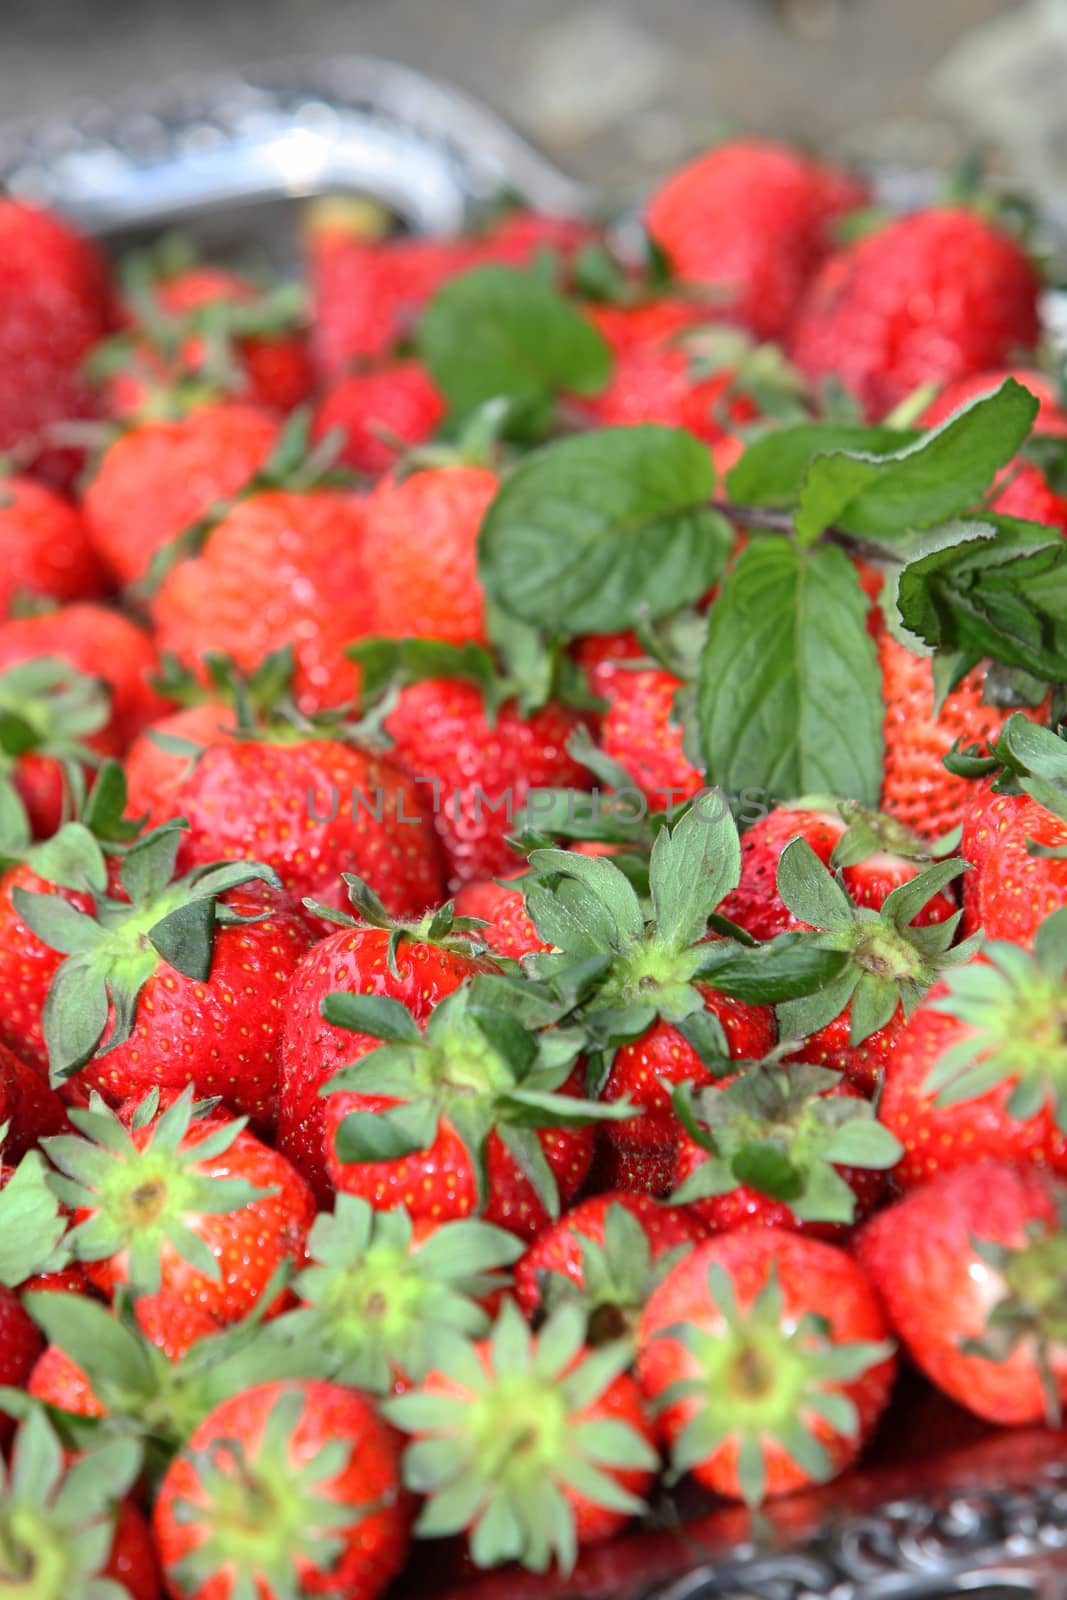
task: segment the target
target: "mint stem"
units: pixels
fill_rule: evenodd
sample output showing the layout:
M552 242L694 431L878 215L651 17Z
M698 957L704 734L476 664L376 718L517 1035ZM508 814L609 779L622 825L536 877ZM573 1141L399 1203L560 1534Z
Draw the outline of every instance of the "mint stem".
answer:
M748 530L780 534L793 538L797 536L792 513L764 507L744 506L719 497L712 497L710 504L712 508L730 521ZM838 546L848 553L871 561L904 564L902 557L890 549L834 525L825 529L819 537L819 542Z

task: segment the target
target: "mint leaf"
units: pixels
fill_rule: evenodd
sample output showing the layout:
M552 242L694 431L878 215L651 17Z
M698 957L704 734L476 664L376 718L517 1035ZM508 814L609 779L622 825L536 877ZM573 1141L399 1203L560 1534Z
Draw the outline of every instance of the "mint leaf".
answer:
M920 435L883 426L875 427L827 422L801 424L768 432L764 437L750 444L726 478L726 489L731 500L742 505L788 508L796 503L808 472L816 458L839 452L858 452L870 456L888 456L912 445Z
M856 534L895 541L906 530L922 529L949 519L974 506L992 482L996 472L1012 459L1030 432L1038 410L1038 401L1014 379L1008 379L995 394L978 401L892 456L842 453L821 455L812 462L801 487L795 521L802 542L813 542L830 525L837 524Z
M786 539L772 536L747 547L713 607L699 685L699 726L708 780L732 795L753 787L775 795L830 793L876 806L881 786L883 703L875 648L866 628L867 601L850 560L840 549L826 545L803 551Z
M526 459L505 480L482 525L478 571L489 598L520 619L560 634L606 633L632 626L639 616L655 620L702 596L720 576L734 543L731 526L707 504L714 486L714 469L707 449L685 430L643 424L638 427L607 429L554 442Z
M543 421L546 407L559 390L590 394L603 388L611 375L611 350L593 324L539 273L489 264L456 277L441 288L423 315L416 334L417 349L455 415L465 419L492 399L507 399L512 427L522 433Z
M965 668L985 656L1048 681L1067 681L1067 545L1060 530L1001 516L989 516L966 527L958 543L932 551L906 565L897 582L897 608L904 625L929 646L942 653L958 653Z

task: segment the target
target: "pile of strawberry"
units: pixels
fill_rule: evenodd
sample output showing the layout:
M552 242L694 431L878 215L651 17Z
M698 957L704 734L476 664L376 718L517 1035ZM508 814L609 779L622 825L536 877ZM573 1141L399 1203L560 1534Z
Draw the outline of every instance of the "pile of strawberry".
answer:
M424 1540L450 1540L461 1572L509 1563L566 1573L682 1476L747 1504L835 1477L864 1451L905 1362L988 1423L1059 1422L1067 1381L1067 401L1038 317L1042 280L1023 243L985 201L879 217L860 180L765 142L724 144L662 185L647 207L647 252L622 258L595 227L512 212L462 240L370 238L343 205L313 219L306 295L196 264L170 242L117 273L60 221L0 200L0 1124L0 1588L46 1600L366 1600L397 1580Z

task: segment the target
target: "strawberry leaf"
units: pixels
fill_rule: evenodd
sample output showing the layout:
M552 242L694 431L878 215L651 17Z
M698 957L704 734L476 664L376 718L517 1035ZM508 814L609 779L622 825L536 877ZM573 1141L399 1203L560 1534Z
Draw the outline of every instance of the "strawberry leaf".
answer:
M882 781L882 696L874 645L866 629L867 602L851 562L842 550L826 546L804 551L783 537L769 537L747 547L713 607L700 678L699 715L701 740L709 781L732 793L755 788L774 794L828 792L876 805Z
M720 576L733 545L733 529L707 503L714 487L714 469L707 449L686 431L653 425L603 430L558 441L531 455L506 477L481 526L479 574L490 599L523 621L569 636L609 632L631 626L642 615L655 620L702 596Z
M920 530L958 515L978 502L999 469L1011 460L1029 433L1038 412L1038 401L1016 381L1008 378L996 393L976 402L903 449L889 456L852 453L823 454L813 460L801 487L795 521L802 542L812 542L833 523L859 535L896 542L905 530Z
M611 373L611 353L605 341L593 324L539 273L494 264L477 267L450 280L438 291L421 319L416 336L417 350L457 418L469 418L488 402L503 399L508 403L508 431L521 438L541 430L553 397L562 390L591 395L606 386Z

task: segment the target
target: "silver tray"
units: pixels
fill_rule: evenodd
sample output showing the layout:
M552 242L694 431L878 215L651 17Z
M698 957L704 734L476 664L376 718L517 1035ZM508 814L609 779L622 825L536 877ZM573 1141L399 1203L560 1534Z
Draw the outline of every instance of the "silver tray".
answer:
M315 196L354 191L383 203L414 234L458 232L504 190L535 209L584 216L600 210L603 198L553 165L500 117L453 88L394 63L363 56L208 76L71 108L67 115L0 127L0 183L17 196L55 206L91 233L116 245L178 224L204 236L216 248L254 246L276 258L293 232L286 207ZM931 1600L968 1594L979 1600L1067 1600L1067 1436L1042 1431L991 1434L919 1385L908 1382L866 1464L824 1489L775 1504L758 1520L739 1510L711 1510L699 1502L664 1509L665 1525L589 1553L570 1584L500 1574L452 1585L443 1562L415 1575L407 1592L495 1600L582 1595L587 1600ZM931 175L885 170L874 175L879 199L893 207L919 204L937 189ZM1053 205L1054 222L1064 223L1063 208ZM963 1432L966 1448L947 1449ZM1053 324L1062 301L1050 300Z

